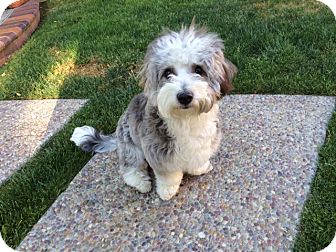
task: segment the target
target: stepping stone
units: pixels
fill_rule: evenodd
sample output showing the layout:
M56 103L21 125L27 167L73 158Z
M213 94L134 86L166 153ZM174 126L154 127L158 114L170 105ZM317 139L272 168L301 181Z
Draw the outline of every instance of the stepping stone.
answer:
M214 168L210 173L202 176L185 176L178 195L171 200L166 202L160 200L154 191L147 194L141 194L123 183L118 173L118 165L115 153L94 156L90 162L85 166L21 243L17 250L28 251L44 250L59 251L166 251L222 251L287 251L292 247L300 214L315 172L319 148L324 142L327 125L335 106L335 97L238 95L225 97L221 104L221 110L223 138L219 152L212 160Z
M31 0L19 7L12 10L12 12L8 11L6 16L3 16L2 20L0 24L0 67L7 61L11 54L18 50L27 40L37 27L40 21L39 0Z
M33 156L40 147L47 139L58 131L70 118L78 110L86 103L86 100L58 100L36 100L14 101L0 101L0 151L0 184L4 182L11 175L21 167L27 160Z

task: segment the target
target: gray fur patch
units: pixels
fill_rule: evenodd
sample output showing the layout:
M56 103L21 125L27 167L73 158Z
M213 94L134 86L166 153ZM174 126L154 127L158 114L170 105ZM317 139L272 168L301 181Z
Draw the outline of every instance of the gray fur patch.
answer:
M97 153L101 153L115 150L117 148L117 144L116 139L111 136L107 136L100 133L96 130L95 129L93 135L86 135L87 138L86 141L81 144L80 147L83 151L88 152Z
M144 127L141 133L142 140L142 144L145 154L147 160L150 165L157 168L161 167L163 163L167 163L171 159L174 154L175 148L175 141L174 137L169 134L165 121L159 116L157 107L148 106L147 110L146 119L144 122Z
M159 116L157 107L151 106L146 95L142 93L133 98L129 105L129 107L121 118L118 124L117 133L118 141L120 142L119 157L125 165L130 166L132 162L127 156L130 152L129 148L135 148L139 151L143 152L144 157L151 166L158 167L164 162L168 162L174 152L174 138L169 133L166 125L163 119ZM134 160L134 167L138 161Z

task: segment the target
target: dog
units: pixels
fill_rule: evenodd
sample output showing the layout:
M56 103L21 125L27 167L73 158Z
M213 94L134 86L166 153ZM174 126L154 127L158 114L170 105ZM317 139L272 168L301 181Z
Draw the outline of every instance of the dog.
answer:
M204 27L199 27L193 23L188 27L182 27L179 32L167 30L149 44L142 67L139 72L140 84L143 88L143 92L133 98L118 123L115 137L103 135L90 126L86 126L75 128L71 140L84 151L98 153L117 150L121 174L127 185L135 188L142 193L150 192L152 185L148 170L148 165L154 172L156 183L156 190L161 200L169 200L177 193L184 173L199 175L207 173L213 169L209 160L211 156L215 154L221 138L218 115L219 108L218 101L233 89L232 81L237 72L237 67L230 61L224 57L223 51L224 47L223 42L217 34L208 32Z

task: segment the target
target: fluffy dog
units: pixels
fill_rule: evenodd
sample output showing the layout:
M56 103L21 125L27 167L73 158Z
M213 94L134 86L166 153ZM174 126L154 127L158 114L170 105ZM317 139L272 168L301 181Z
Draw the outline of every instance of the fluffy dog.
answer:
M156 190L162 200L169 200L177 193L184 173L195 175L205 174L213 169L209 161L210 157L216 152L220 139L218 112L219 108L218 103L222 96L232 91L232 80L238 70L231 62L224 57L223 50L224 46L222 41L216 34L207 32L204 28L197 27L192 23L189 28L183 27L180 32L167 31L154 40L148 47L140 74L140 85L144 87L144 91L133 98L126 110L119 120L115 137L103 135L90 126L84 126L75 129L71 138L83 151L100 153L117 149L121 174L125 182L139 191L145 193L151 190L151 180L148 174L148 165L153 169L156 179Z

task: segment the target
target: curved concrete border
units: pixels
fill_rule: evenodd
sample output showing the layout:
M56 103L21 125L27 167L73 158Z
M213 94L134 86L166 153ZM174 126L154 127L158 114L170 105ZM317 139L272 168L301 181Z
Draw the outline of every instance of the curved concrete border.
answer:
M15 9L11 15L0 27L0 66L2 66L8 59L10 55L11 55L21 47L35 30L40 22L39 0L31 0L23 5Z

